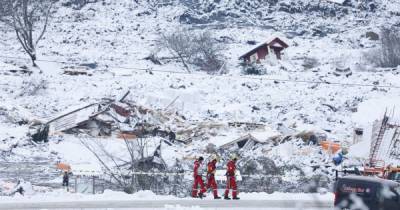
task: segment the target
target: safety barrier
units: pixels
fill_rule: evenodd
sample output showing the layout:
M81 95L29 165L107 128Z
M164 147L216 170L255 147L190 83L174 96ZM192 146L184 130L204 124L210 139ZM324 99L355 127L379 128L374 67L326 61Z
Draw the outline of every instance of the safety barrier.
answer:
M185 197L190 196L193 182L193 171L167 171L163 172L157 171L142 171L126 172L127 174L117 175L130 188L134 192L142 190L151 190L157 194L166 195L174 195L178 197ZM294 175L289 177L280 175L270 174L242 174L238 173L237 181L239 181L238 190L241 192L268 192L281 191L300 192L308 187L307 184L308 177ZM72 174L70 175L69 188L71 192L96 193L100 193L106 189L122 191L127 189L118 184L115 178L101 170L72 170ZM39 165L46 165L52 172L52 176L44 176L38 177L38 174L34 175L30 174L24 177L24 174L14 174L9 180L13 182L20 178L30 182L34 185L55 188L62 188L62 170L55 171L55 164L48 162L38 163L32 162ZM221 169L215 178L220 189L225 188L226 178L224 169ZM7 172L1 170L1 161L0 163L0 176L10 176ZM8 166L13 165L12 172L18 166L8 162ZM318 186L322 187L326 187L329 180ZM60 180L59 183L53 182L57 176ZM203 179L206 183L206 174L203 172ZM26 162L20 166L26 166ZM299 180L294 183L293 180Z

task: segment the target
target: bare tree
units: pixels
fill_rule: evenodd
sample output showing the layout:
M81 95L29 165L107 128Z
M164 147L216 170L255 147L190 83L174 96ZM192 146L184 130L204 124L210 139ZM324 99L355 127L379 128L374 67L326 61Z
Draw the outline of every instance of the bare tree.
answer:
M149 175L139 175L134 172L144 172L153 168L152 162L154 164L153 156L145 157L145 153L147 149L148 138L141 138L130 140L124 139L124 144L125 146L123 150L119 151L118 155L111 153L103 143L101 140L88 138L81 138L82 145L90 151L96 158L105 170L106 174L110 176L116 185L128 193L132 193L140 187L143 189L149 188L153 184L154 180ZM158 164L164 164L163 162Z
M37 66L35 62L37 58L36 51L36 47L41 39L42 39L46 31L50 14L53 4L53 0L3 0L6 2L3 6L9 9L10 13L1 17L0 16L0 20L9 25L15 30L17 38L24 50L30 57L32 61L33 66ZM40 28L39 24L40 22L42 26Z
M116 184L127 192L133 193L134 183L134 178L127 178L130 173L134 171L134 165L136 160L135 155L135 144L131 141L125 140L126 150L120 153L128 153L129 159L122 159L114 154L111 154L102 143L102 142L97 140L93 140L89 138L82 138L81 141L82 145L88 149L96 158L103 167L108 175L114 180Z
M173 56L176 56L182 63L185 69L190 73L191 71L189 68L188 64L193 56L194 54L193 38L191 33L187 30L181 29L179 29L169 34L162 34L162 36L160 42L162 46L167 48Z
M118 163L114 155L109 154L103 145L99 142L93 141L88 138L82 138L80 140L83 146L89 150L96 158L100 163L106 171L106 173L112 177L117 183L118 185L123 187L126 186L126 182L123 176L123 174L122 170L120 166L121 163ZM108 162L108 159L112 159L111 160L114 164L114 166L109 166ZM101 156L104 153L106 157Z
M224 63L222 57L223 57L222 52L225 48L214 39L209 31L205 31L197 34L194 39L195 44L196 56L195 54L194 64L199 67L200 67L202 71L205 71L209 73L221 73L224 67Z
M223 46L214 39L209 31L201 32L196 33L196 32L183 29L178 29L166 35L163 34L160 40L161 46L169 50L171 54L177 58L183 65L188 72L191 72L189 65L191 65L209 73L213 73L220 72L224 65L223 58L222 54Z

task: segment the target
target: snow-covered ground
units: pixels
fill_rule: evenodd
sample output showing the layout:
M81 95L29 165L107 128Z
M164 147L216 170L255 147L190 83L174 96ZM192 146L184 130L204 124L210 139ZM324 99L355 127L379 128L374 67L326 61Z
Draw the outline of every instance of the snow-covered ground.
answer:
M178 198L173 196L165 195L157 195L150 191L142 191L132 194L132 195L121 192L118 192L106 190L103 194L92 195L68 193L63 190L58 190L50 192L44 193L40 193L33 195L24 196L16 195L12 197L0 197L1 202L12 201L21 201L25 200L40 201L65 201L74 200L79 201L86 200L88 201L95 200L151 200L155 199L160 200L197 200L199 199L187 198ZM275 193L271 194L263 193L240 193L241 200L296 200L300 201L304 200L327 201L333 201L333 194L331 193L320 194L318 193L313 194L313 193L306 194L298 193ZM206 200L213 200L212 196L209 196L203 199Z
M7 207L11 209L19 207L25 208L29 205L36 210L37 206L44 208L60 207L63 208L84 208L88 207L101 209L108 208L126 208L130 205L132 208L155 209L160 209L164 207L166 209L190 209L194 208L217 209L232 208L249 209L276 209L280 207L299 209L310 209L319 208L328 209L332 206L333 200L333 194L329 193L323 195L319 194L301 194L279 193L270 194L262 193L242 193L240 201L234 201L214 200L208 197L202 200L190 198L181 199L171 196L160 196L148 191L143 191L130 195L123 193L110 191L106 191L100 195L88 195L74 194L58 191L54 192L24 197L19 196L11 197L0 197L0 209Z
M16 40L13 31L3 28L0 40L0 72L7 71L1 75L0 88L0 161L33 161L39 159L55 163L61 161L95 170L101 169L99 163L80 143L79 138L71 134L53 135L49 144L33 145L28 141L29 123L38 120L45 121L73 108L97 102L103 98L117 99L127 90L132 91L127 99L139 105L153 109L163 109L178 96L177 100L173 105L174 110L185 116L187 124L241 122L264 123L271 129L267 136L276 132L281 124L296 131L317 131L326 134L328 140L337 141L349 147L353 139L353 128L365 127L365 141L351 147L349 157L366 159L369 154L368 131L373 121L381 117L385 110L400 106L400 69L375 69L364 56L373 48L379 45L379 41L371 41L364 36L367 31L379 32L379 27L390 21L396 22L399 18L389 12L400 4L395 1L378 1L381 5L377 13L368 13L352 8L348 15L343 17L327 17L316 14L289 13L275 11L269 24L275 25L278 30L273 27L260 27L259 23L245 27L235 23L222 23L222 27L204 26L227 48L224 53L228 75L210 75L200 72L186 74L181 64L171 61L158 66L143 58L153 53L161 57L168 55L166 49L160 49L157 43L161 33L182 26L178 19L185 11L185 6L168 6L157 8L157 16L145 5L134 5L132 1L116 0L87 4L81 11L58 5L45 37L38 47L38 65L44 74L38 74L38 69L32 67L33 75L27 76L7 72L30 64ZM315 146L304 145L295 140L277 145L269 144L246 153L245 156L267 157L274 160L277 166L296 165L309 177L322 172L312 167L319 165L331 164L330 156ZM286 40L290 47L284 52L283 61L263 62L268 74L260 76L245 76L241 74L238 57L253 47L247 41L263 42L273 34L277 34ZM191 166L191 158L204 154L206 146L210 143L219 146L238 138L246 132L222 129L206 134L204 139L196 140L185 146L174 145L162 147L162 155L168 165L174 165L175 159L184 160ZM95 62L98 66L91 76L72 76L63 74L63 68L76 65ZM120 151L123 143L111 138L105 141L111 151ZM352 75L348 77L333 75L337 67L350 67ZM323 36L313 35L311 31L325 25L332 31ZM304 63L308 58L318 61L311 67L305 67ZM289 36L294 30L305 31L305 35ZM193 25L192 30L205 30L203 26ZM292 179L296 179L296 175L288 174Z

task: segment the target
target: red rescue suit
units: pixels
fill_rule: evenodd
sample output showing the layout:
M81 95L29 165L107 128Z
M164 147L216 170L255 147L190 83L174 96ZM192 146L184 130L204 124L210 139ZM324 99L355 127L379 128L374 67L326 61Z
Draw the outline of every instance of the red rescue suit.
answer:
M227 184L225 192L225 197L229 197L229 190L232 189L232 197L235 198L236 198L238 193L237 191L237 187L235 175L236 168L235 161L231 160L230 160L227 165L227 174L226 172L227 180Z
M198 174L198 171L201 165L201 164L197 159L194 163L194 182L192 190L192 197L198 197L198 185L200 185L200 193L202 194L206 192L206 189L203 181L201 175Z
M213 191L214 198L216 198L218 197L217 184L215 180L216 165L217 161L216 160L212 160L214 161L209 162L207 166L207 188L211 188Z

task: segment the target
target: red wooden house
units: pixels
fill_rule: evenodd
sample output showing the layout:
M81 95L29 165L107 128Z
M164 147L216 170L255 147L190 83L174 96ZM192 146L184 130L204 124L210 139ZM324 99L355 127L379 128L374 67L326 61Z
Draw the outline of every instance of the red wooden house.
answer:
M277 37L274 38L260 45L248 52L241 56L239 59L243 59L246 62L260 62L260 60L264 60L265 59L267 55L271 53L275 55L277 59L281 60L282 51L286 48L288 48L288 44L287 44L283 41Z

